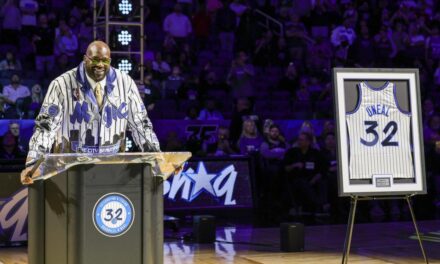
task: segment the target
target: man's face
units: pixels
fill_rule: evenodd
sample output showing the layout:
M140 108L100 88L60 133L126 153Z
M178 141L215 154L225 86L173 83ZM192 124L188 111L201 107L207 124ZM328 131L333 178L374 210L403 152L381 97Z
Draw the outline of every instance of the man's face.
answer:
M277 140L279 137L279 133L280 135L279 129L275 127L274 127L270 129L269 134L270 139L275 140Z
M3 147L6 149L10 149L14 148L14 147L16 143L15 138L11 133L10 135L9 133L5 135L3 139Z
M246 63L247 59L247 57L246 53L242 52L240 52L238 58L238 62L242 64Z
M12 135L16 137L19 136L20 128L19 124L15 123L11 123L13 124L10 124L9 129Z
M110 68L110 64L111 60L110 55L110 50L104 45L97 44L92 46L88 49L84 58L85 66L87 74L92 79L97 82L103 80L108 72Z
M325 140L325 144L327 149L334 149L336 145L335 136L331 134L330 134L326 136Z
M219 140L227 140L229 137L229 133L227 129L219 128L218 132L218 136Z
M11 78L11 83L14 84L18 84L20 83L20 79L18 75L14 74Z
M298 146L301 148L308 148L310 145L310 141L306 135L302 134L300 134L298 138Z
M41 14L39 17L39 24L45 26L43 25L47 25L48 21L48 17L44 14Z
M244 124L244 128L247 133L251 134L255 133L255 123L251 121L245 121Z

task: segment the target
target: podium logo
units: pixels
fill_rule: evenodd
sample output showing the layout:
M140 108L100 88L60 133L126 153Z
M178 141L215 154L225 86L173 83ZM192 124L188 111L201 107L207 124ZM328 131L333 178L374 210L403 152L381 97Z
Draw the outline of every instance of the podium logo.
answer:
M125 195L118 193L108 193L100 198L96 203L94 207L93 214L93 222L97 230L102 234L109 237L115 237L120 236L126 233L131 227L133 223L134 219L135 211L131 201Z

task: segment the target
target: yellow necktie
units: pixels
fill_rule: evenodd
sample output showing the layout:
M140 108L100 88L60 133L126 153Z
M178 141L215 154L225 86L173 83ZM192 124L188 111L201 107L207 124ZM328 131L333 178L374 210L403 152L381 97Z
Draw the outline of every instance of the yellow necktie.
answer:
M103 98L102 91L100 83L96 83L98 84L96 85L94 90L95 98L96 98L99 109L101 109L103 101Z

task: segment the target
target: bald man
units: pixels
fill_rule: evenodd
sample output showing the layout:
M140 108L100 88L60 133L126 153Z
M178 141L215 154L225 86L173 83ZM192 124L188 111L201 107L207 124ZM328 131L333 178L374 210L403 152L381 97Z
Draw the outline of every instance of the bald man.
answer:
M111 67L111 51L107 44L101 41L94 41L88 47L83 59L79 66L61 75L51 82L39 114L36 119L36 129L30 140L26 168L22 173L21 178L23 184L33 183L29 173L33 164L44 154L52 152L59 153L112 153L123 152L125 148L125 133L127 125L132 132L133 138L137 146L144 152L160 152L160 146L135 83L131 77L115 68Z

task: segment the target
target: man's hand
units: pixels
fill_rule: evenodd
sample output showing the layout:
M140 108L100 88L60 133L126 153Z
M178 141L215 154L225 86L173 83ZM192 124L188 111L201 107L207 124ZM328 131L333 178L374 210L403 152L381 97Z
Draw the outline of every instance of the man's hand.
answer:
M33 166L28 166L30 167L26 167L21 173L21 183L24 185L28 185L33 183L32 174L32 172Z
M34 183L33 178L35 178L41 176L41 172L38 168L43 161L45 159L41 158L37 160L33 160L28 158L26 162L26 166L24 170L21 173L21 181L23 185L28 185Z

